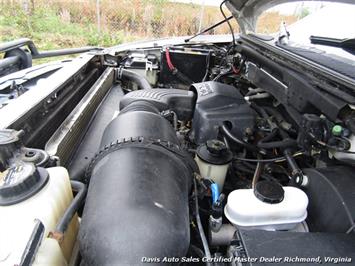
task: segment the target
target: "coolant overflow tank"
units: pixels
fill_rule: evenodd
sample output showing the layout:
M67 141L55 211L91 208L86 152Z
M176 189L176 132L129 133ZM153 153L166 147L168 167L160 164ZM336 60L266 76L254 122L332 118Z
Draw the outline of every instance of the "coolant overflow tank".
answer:
M46 169L42 168L37 168L32 164L28 163L18 162L15 166L0 174L0 265L27 265L23 260L30 253L27 249L36 232L41 235L38 251L35 253L34 261L30 265L67 265L69 261L78 230L78 219L75 215L64 236L64 239L60 246L56 239L48 238L49 233L55 229L56 225L73 199L69 176L67 170L61 167L55 167Z

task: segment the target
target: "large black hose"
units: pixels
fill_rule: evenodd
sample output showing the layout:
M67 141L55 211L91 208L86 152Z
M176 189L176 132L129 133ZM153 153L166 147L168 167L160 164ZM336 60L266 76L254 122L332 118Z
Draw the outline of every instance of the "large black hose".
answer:
M283 148L282 149L293 147L297 147L297 141L293 139L288 138L280 141L266 142L259 142L257 146L260 148L265 149Z
M264 109L253 102L251 102L250 106L263 118L267 120L269 119L269 115L267 113Z
M140 89L152 89L151 85L149 83L146 78L141 75L140 75L135 72L122 68L119 70L118 77L120 79L127 79L137 84Z
M258 142L257 146L261 149L272 149L279 148L284 149L293 147L297 147L297 141L293 139L289 138L288 134L286 132L281 129L277 128L276 128L272 130L272 132ZM282 138L282 140L278 141L271 141L272 139L278 135L279 134L280 134Z
M275 108L268 106L264 106L263 109L269 114L275 118L278 123L281 123L285 121L285 120L281 114L277 111L276 110Z
M100 150L90 164L86 175L91 178L78 238L83 265L141 265L147 263L142 258L156 258L173 257L180 258L186 256L190 242L189 209L189 193L192 181L195 163L190 155L181 148L179 140L170 122L161 116L158 109L150 103L145 101L136 101L125 107L116 118L112 120L105 130L101 141ZM156 260L152 264L159 264Z
M70 180L71 184L72 190L77 192L76 196L75 196L70 205L66 210L58 223L56 227L56 232L59 233L64 234L73 217L78 210L82 205L84 201L87 192L87 188L86 185L81 182L73 180Z
M278 129L275 129L270 132L272 133L270 133L260 140L259 143L266 143L270 141L275 137L278 135Z

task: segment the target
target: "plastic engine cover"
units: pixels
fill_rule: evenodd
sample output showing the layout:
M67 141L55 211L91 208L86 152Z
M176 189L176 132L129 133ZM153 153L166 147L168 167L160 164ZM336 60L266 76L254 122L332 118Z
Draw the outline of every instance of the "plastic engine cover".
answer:
M196 91L198 96L197 98L193 120L193 138L197 144L201 144L211 139L216 139L219 131L219 127L225 122L229 122L232 127L231 129L232 133L241 138L245 135L247 128L253 129L255 121L255 114L243 97L235 87L221 83L211 81L208 82L193 84L191 90Z

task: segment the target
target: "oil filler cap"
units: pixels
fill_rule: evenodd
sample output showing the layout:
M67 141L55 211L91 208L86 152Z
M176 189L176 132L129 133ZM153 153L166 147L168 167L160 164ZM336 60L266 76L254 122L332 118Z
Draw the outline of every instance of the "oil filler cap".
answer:
M284 198L284 190L282 186L278 183L273 181L259 181L255 186L254 191L254 195L261 201L267 203L274 204L282 202Z
M0 206L6 206L16 204L25 200L29 198L41 190L45 186L49 179L48 172L43 168L37 168L33 163L28 163L20 162L8 169L4 172L0 173Z

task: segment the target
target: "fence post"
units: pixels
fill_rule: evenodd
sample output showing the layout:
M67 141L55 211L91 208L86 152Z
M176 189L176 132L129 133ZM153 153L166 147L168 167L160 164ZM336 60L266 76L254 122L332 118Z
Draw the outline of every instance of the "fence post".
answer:
M29 12L30 8L30 5L28 0L23 0L22 3L22 7L25 13L27 14L31 13Z
M100 4L100 0L96 0L96 7L97 23L97 30L100 35L101 32L101 15Z
M199 27L198 31L199 33L202 29L202 25L204 17L205 4L205 0L202 0L201 3L200 19L199 23Z

